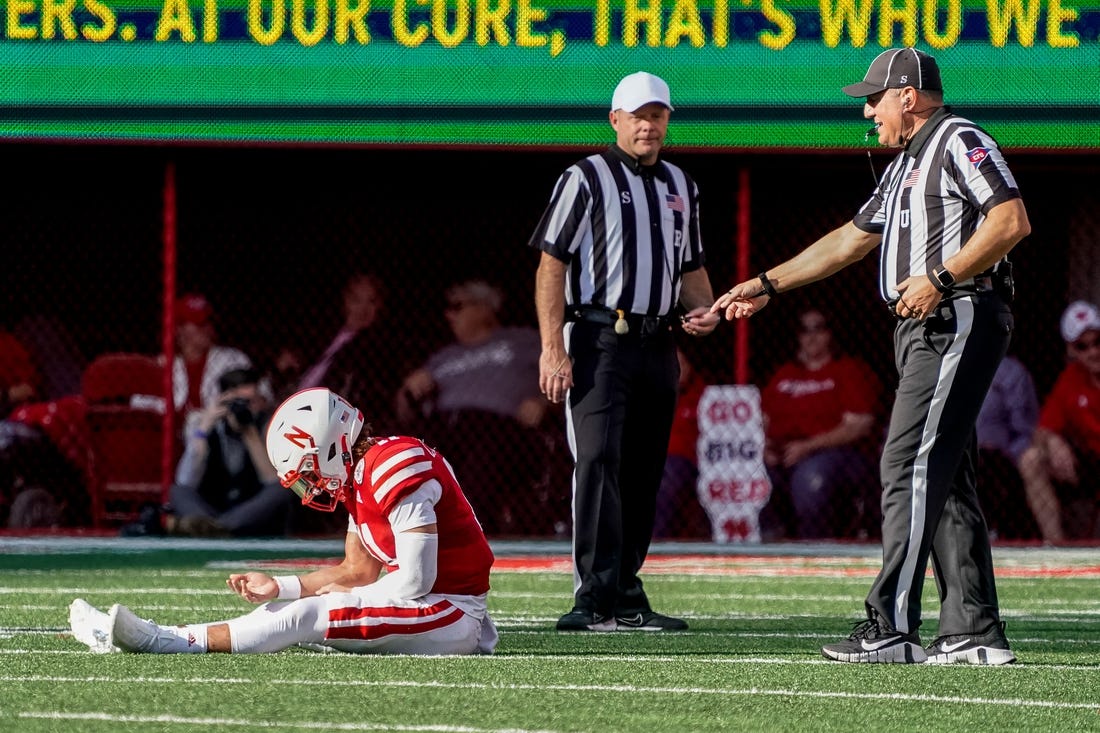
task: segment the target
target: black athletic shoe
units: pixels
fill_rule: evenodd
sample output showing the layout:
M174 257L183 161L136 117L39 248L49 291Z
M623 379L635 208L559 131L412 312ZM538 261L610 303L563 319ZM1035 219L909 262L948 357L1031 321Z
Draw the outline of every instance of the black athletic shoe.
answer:
M666 631L682 631L688 629L688 624L683 620L651 611L625 615L618 615L615 620L619 630Z
M927 662L933 664L964 663L982 665L997 665L1010 664L1017 659L1010 649L1004 632L1005 622L992 623L983 633L939 636L926 648Z
M559 631L587 631L608 632L616 630L616 622L613 617L582 609L575 608L560 618L555 628Z
M847 640L823 646L821 651L826 658L841 662L858 663L923 663L926 659L926 654L920 643L919 635L915 632L905 634L882 626L877 619L873 618L857 623Z

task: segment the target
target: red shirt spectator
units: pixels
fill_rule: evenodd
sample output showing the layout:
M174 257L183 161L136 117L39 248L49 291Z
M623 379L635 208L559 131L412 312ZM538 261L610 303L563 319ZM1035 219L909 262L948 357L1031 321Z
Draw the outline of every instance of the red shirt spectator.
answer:
M81 396L66 396L53 401L26 404L13 411L9 419L39 428L58 450L62 456L81 472L86 484L90 484L94 479L94 470L91 440L85 418L87 405Z
M697 462L698 424L697 419L697 405L707 385L698 374L692 371L681 388L673 421L668 450L668 456L678 456L689 459L693 463Z
M22 343L13 334L0 330L0 387L3 393L0 399L0 405L5 406L5 415L10 408L37 398L41 384L40 375L29 353Z
M1071 362L1059 377L1043 405L1039 423L1041 427L1061 435L1071 444L1096 456L1100 456L1100 387L1081 362ZM1100 332L1094 332L1094 340L1100 340Z
M698 439L697 405L707 385L682 349L678 349L677 354L680 366L679 388L662 479L657 495L653 537L658 539L677 538L704 538L710 535L710 524L697 497L698 455L697 443Z
M217 344L213 308L204 296L197 294L186 294L178 300L175 307L177 352L173 368L173 398L176 409L188 416L185 431L196 412L215 402L219 396L218 380L221 375L235 369L247 369L253 367L250 358L238 349ZM261 388L267 398L271 398L269 385L262 383Z
M766 436L764 459L772 485L772 495L761 515L761 535L767 539L786 537L817 539L864 531L878 524L877 516L861 508L870 505L869 496L876 487L870 448L872 442L879 395L879 383L865 363L853 357L835 355L832 334L824 314L815 308L801 312L797 331L798 349L795 358L779 367L761 394Z
M851 357L837 357L820 366L809 367L800 361L792 361L780 367L762 393L763 412L768 416L768 439L783 443L793 440L800 440L834 429L841 421L844 413L875 414L877 406L878 385L866 364Z
M1046 541L1057 545L1066 539L1100 539L1100 506L1097 502L1100 491L1096 476L1100 475L1100 308L1086 301L1074 301L1064 312L1061 321L1061 332L1067 348L1068 363L1044 403L1032 445L1021 455L1020 468L1024 480L1028 503Z

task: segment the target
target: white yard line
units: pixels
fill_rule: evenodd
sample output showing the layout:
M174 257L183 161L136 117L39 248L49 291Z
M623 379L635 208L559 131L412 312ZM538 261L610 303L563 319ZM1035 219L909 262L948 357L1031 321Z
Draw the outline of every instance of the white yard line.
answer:
M325 686L358 688L498 690L549 691L615 693L634 695L695 695L736 697L747 696L766 696L792 698L847 699L890 702L905 701L965 705L994 705L1029 708L1099 710L1099 702L1069 702L1020 698L1002 698L896 693L881 693L754 688L734 689L691 687L579 684L494 684L465 682L453 683L434 681L426 682L410 680L397 681L341 680L327 680ZM51 684L82 683L108 684L229 685L257 684L256 680L237 678L218 678L112 677L0 676L0 682L30 682ZM262 681L267 685L284 685L304 689L316 681L307 679L276 679ZM473 730L448 728L444 730ZM434 730L426 727L417 730Z

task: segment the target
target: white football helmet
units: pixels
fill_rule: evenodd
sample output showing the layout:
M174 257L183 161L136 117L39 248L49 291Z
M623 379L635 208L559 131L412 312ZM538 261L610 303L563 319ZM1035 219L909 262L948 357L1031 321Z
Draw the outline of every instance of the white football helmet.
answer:
M302 504L323 511L332 511L343 502L351 482L352 461L351 448L364 426L363 413L338 395L325 388L310 388L292 395L277 408L270 421L266 438L267 453L283 486L289 488L302 499Z

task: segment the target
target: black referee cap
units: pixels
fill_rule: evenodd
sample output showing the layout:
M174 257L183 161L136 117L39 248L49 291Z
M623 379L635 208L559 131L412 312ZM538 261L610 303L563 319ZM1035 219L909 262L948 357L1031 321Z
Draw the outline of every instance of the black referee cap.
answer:
M865 97L887 89L911 86L919 90L933 90L942 91L941 78L937 63L933 57L914 48L888 49L878 55L870 65L863 81L845 86L842 91L851 97Z

